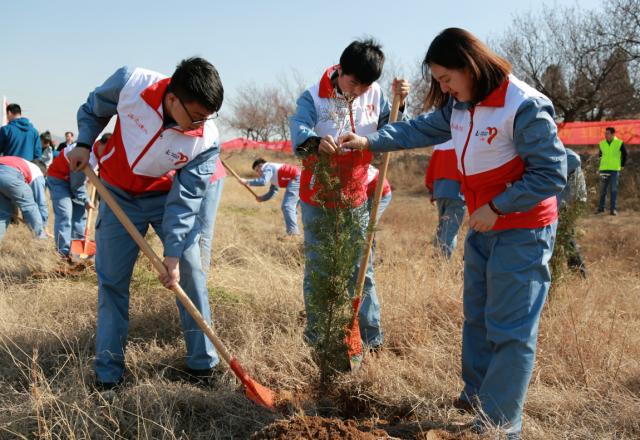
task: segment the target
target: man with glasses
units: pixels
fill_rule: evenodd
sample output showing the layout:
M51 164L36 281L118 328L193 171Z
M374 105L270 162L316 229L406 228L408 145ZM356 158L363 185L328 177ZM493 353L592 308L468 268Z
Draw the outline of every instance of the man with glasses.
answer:
M216 68L202 57L182 60L171 78L150 70L122 67L92 92L77 114L79 132L77 147L68 154L71 170L80 170L86 165L92 144L113 116L117 116L115 129L105 148L97 153L102 179L126 214L144 236L151 225L162 241L167 275L158 277L166 288L178 282L207 321L212 321L204 273L202 269L199 240L201 233L200 223L196 220L219 153L219 133L213 120L223 101L223 89ZM96 225L96 270L98 277L98 318L96 334L96 387L100 390L110 389L122 383L125 368L124 357L128 326L129 284L139 249L106 203L102 202ZM198 381L210 378L219 359L212 344L182 306L178 304L187 350L186 365L187 377Z

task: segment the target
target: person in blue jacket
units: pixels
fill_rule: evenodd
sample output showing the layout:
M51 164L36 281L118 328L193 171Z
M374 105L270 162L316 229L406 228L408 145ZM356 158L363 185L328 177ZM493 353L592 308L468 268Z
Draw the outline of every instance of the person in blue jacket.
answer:
M17 104L13 103L8 105L6 109L7 118L9 122L6 126L0 127L0 155L5 156L13 156L20 157L29 161L36 159L40 159L42 155L42 148L38 131L27 118L22 116L22 112L21 107Z
M121 68L93 91L78 111L78 143L68 156L71 171L79 171L88 163L91 145L113 116L117 115L116 127L105 148L97 154L101 178L125 213L143 235L152 227L164 244L164 264L168 272L158 278L168 289L178 282L207 322L211 322L211 313L199 245L201 228L197 218L219 154L219 133L213 120L223 102L223 88L217 71L212 64L201 58L189 58L181 62L171 77L142 68ZM96 337L96 387L101 390L114 388L122 382L125 369L124 356L128 327L129 284L139 248L105 202L101 203L96 224L96 270L98 278L98 311ZM219 359L213 345L182 306L178 304L187 349L186 370L194 380L210 378Z
M365 136L350 133L343 136L337 154L346 148L376 152L400 150L442 143L452 138L456 151L465 199L470 214L464 252L462 375L464 388L453 406L470 411L477 417L469 428L482 433L489 424L500 427L511 440L521 438L523 405L534 364L540 315L550 286L549 260L554 246L557 212L556 196L566 184L567 160L565 150L557 135L553 105L548 98L511 74L511 65L465 29L449 28L441 32L430 45L423 62L424 73L431 75L426 107L434 110L407 122L397 122Z

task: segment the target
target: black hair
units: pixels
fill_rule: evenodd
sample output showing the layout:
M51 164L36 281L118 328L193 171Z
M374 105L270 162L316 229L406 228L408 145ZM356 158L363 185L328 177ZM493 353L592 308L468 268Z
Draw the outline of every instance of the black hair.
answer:
M224 92L222 84L217 71L215 67L205 59L197 57L193 57L181 61L172 76L168 91L173 93L186 103L196 102L212 113L217 112L222 105Z
M262 158L257 158L253 163L251 168L254 169L255 169L255 167L266 163L266 161Z
M354 40L343 52L340 58L340 66L344 75L353 75L361 84L371 84L381 76L385 58L380 45L374 39Z
M70 131L68 131L64 133L64 134L66 138L67 134L71 134L69 135L74 136L74 133Z
M12 104L8 104L6 108L6 111L11 113L15 115L20 114L22 113L20 105L19 105L15 103L10 103Z
M605 131L609 131L611 134L615 134L615 128L613 127L607 127L606 126Z
M105 133L101 136L100 141L102 144L106 144L112 135L112 133Z

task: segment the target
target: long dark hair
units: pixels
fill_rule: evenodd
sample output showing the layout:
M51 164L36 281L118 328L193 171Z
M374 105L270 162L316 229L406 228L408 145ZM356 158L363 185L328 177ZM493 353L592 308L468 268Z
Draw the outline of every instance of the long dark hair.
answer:
M431 77L430 64L437 64L448 69L465 70L471 73L474 80L473 103L479 103L506 80L513 67L509 62L495 53L486 45L471 33L461 28L446 28L430 44L422 64L424 79L431 79L429 91L425 99L425 108L429 109L433 107L440 108L446 104L450 95L443 93L437 81Z

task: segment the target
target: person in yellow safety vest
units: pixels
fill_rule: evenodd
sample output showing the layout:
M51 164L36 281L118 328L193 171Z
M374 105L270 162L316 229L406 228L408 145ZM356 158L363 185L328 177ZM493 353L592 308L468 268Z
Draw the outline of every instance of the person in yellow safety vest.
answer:
M615 127L607 127L605 130L605 139L599 143L599 147L600 165L599 164L600 180L599 203L597 213L604 213L607 190L610 188L610 215L617 215L616 203L617 201L617 190L619 179L619 173L625 165L627 154L623 141L615 136Z

